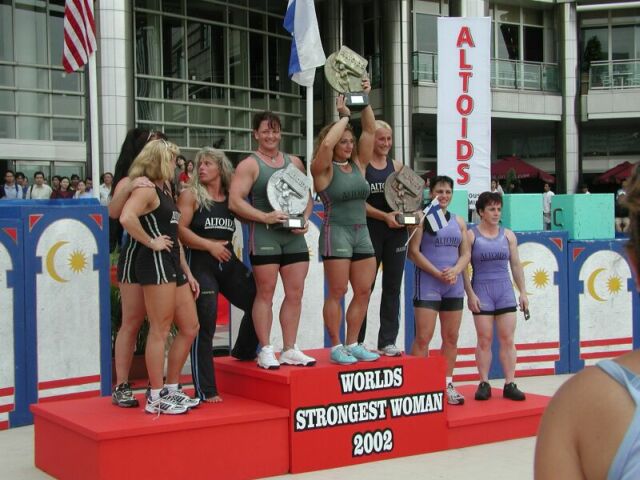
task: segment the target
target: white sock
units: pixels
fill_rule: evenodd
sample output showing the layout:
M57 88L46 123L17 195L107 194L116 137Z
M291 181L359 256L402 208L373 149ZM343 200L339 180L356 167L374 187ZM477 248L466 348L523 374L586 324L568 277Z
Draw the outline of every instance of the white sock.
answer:
M452 376L447 376L446 379L446 385L452 384Z
M153 401L157 400L159 396L161 389L150 389L150 399Z
M357 346L359 344L357 342L347 345L348 348L353 348Z
M178 390L179 386L179 384L175 383L177 384L165 384L165 388L169 391L167 392L174 392Z
M334 351L338 349L339 348L343 347L343 345L342 344L338 344L332 347L332 351Z

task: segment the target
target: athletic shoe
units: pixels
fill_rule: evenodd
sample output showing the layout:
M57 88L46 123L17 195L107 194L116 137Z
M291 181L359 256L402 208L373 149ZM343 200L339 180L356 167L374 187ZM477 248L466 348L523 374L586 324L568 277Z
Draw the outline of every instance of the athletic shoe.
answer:
M258 355L257 360L257 365L262 368L267 369L280 369L280 364L276 358L273 349L274 348L270 345L262 347L262 348Z
M133 392L129 383L123 382L115 387L112 393L112 404L116 405L123 408L128 408L137 407L139 404L138 400L134 397Z
M282 364L300 366L314 366L316 363L316 359L306 355L295 344L293 348L282 352L279 359L279 363Z
M488 382L482 381L479 385L475 393L475 400L482 401L488 400L491 397L492 393L490 384Z
M363 344L360 343L350 347L348 346L346 347L349 353L358 360L368 362L374 361L379 359L380 355L374 352L371 352L366 349Z
M522 401L526 399L525 394L517 388L517 385L513 382L504 385L503 392L503 397L516 401Z
M446 390L447 396L447 403L451 405L463 405L465 400L463 395L460 394L451 383L449 383Z
M394 344L391 344L386 346L379 350L379 352L383 355L391 357L395 357L400 356L402 355L402 351Z
M192 398L183 391L180 386L179 390L169 391L165 397L165 398L169 399L179 405L187 407L188 409L195 408L200 404L200 398Z
M147 413L166 414L174 415L187 413L189 409L184 405L177 404L175 400L176 396L171 396L166 388L163 388L160 393L157 399L153 400L149 397L146 403L145 410Z
M332 363L336 363L342 365L349 365L357 363L357 358L351 354L347 348L341 345L341 346L332 349L331 352L330 359Z

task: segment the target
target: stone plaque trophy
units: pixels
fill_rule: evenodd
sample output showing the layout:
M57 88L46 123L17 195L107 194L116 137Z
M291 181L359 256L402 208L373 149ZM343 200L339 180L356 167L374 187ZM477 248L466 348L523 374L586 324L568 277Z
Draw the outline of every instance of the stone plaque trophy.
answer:
M419 218L416 212L422 206L424 182L423 179L407 166L403 166L400 170L391 174L386 180L384 190L385 198L388 204L393 210L401 212L396 217L397 222L402 225L417 225L419 222Z
M345 95L345 100L346 106L353 110L360 110L364 108L368 105L368 95L362 91L362 80L367 77L367 69L368 61L347 47L343 45L338 52L334 52L328 57L324 67L326 79L333 89L340 93Z
M285 169L281 169L272 174L267 184L267 196L270 203L274 210L279 210L289 215L287 221L283 222L283 228L292 229L304 228L305 222L303 213L307 206L309 198L310 186L310 181L308 177L291 163Z

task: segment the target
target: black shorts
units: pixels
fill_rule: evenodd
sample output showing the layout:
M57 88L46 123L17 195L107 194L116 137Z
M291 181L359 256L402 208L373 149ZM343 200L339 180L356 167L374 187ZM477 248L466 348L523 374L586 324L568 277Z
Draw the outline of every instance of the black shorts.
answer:
M174 251L170 252L164 250L158 252L146 247L141 247L136 256L135 268L135 272L138 282L142 285L158 285L175 282L178 287L187 283L187 278L180 265L179 252Z
M498 316L506 313L517 312L517 307L515 306L511 306L513 307L508 307L497 309L493 311L481 311L478 313L474 313L472 312L473 315L479 315Z
M249 255L252 266L256 266L272 264L276 264L282 266L303 262L309 262L309 254L307 250L306 252L290 253L285 253L274 255Z
M375 257L375 254L367 253L360 253L354 252L350 258L341 257L337 256L321 256L321 257L323 261L332 260L345 260L345 259L353 261L353 262L366 259Z
M134 239L128 236L125 244L120 251L117 266L117 278L120 283L124 283L135 284L139 283L135 271L135 263L137 251L140 249L140 244Z
M437 312L460 311L463 309L464 299L462 298L443 298L440 300L424 300L414 299L413 303L414 307L421 308L425 308L437 311Z

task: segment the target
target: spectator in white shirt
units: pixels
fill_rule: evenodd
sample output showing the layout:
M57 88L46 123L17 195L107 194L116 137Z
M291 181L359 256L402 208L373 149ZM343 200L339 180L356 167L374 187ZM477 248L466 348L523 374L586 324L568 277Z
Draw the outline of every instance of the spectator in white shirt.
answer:
M34 184L29 187L26 193L25 198L30 199L49 199L52 192L52 188L44 183L45 177L43 171L37 171L34 175Z
M551 206L552 198L555 192L551 191L549 183L545 183L543 189L544 189L543 198L543 212L544 230L551 230Z
M112 187L113 175L111 172L105 172L102 177L102 181L99 188L100 198L100 205L107 206L110 200L111 191Z

